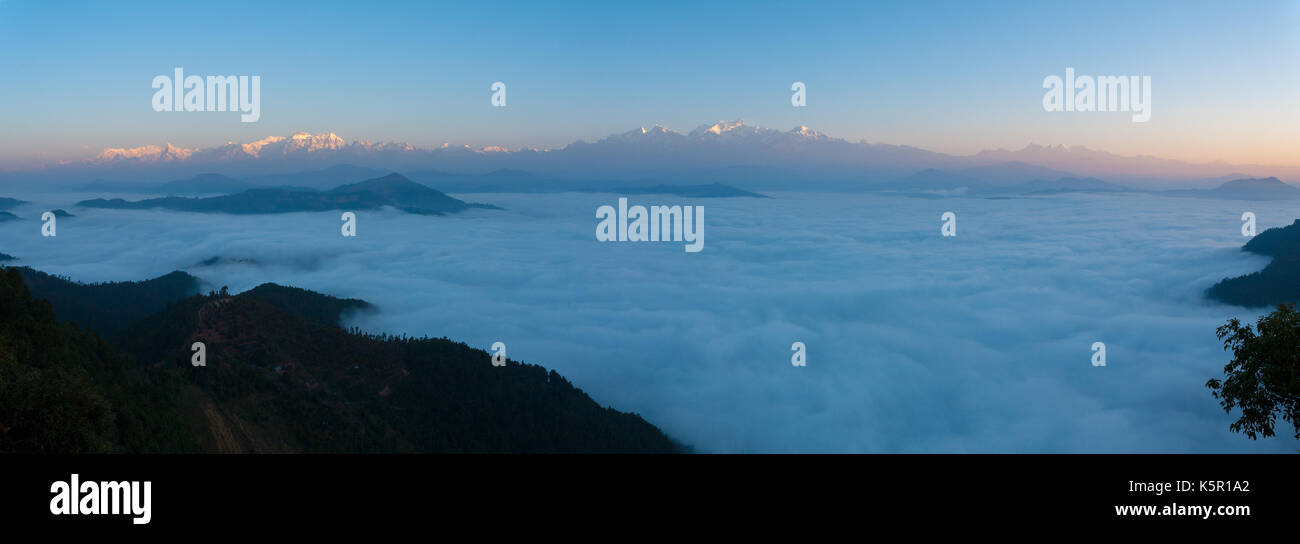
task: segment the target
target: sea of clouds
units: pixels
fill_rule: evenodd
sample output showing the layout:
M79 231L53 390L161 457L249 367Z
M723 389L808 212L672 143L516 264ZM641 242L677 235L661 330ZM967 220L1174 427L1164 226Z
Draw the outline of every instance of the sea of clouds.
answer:
M0 224L0 251L22 258L18 263L85 282L145 279L180 268L202 278L206 290L229 286L233 293L272 281L374 302L380 311L352 316L347 324L375 332L449 337L485 349L498 340L508 345L508 357L556 369L605 405L641 414L671 435L703 452L1293 452L1300 446L1281 425L1282 438L1254 441L1228 431L1231 421L1203 385L1229 360L1214 330L1232 315L1253 322L1261 313L1204 300L1202 291L1221 278L1261 269L1268 260L1242 253L1241 213L1255 211L1260 231L1294 221L1293 205L1132 195L1066 195L1017 199L927 198L881 195L775 193L773 199L688 199L659 195L631 196L631 204L692 204L706 207L704 251L686 254L681 243L602 243L595 240L596 207L618 201L609 194L476 194L457 197L505 207L441 217L412 216L391 210L359 212L357 238L341 237L339 212L252 216L74 208L71 203L91 195L5 194L35 202L12 210L24 220ZM40 212L58 206L78 216L59 221L57 238L40 237ZM790 346L796 340L807 345L807 367L792 367ZM940 215L956 212L958 236L940 236ZM1091 345L1106 343L1108 366L1093 367ZM200 266L212 256L254 261Z

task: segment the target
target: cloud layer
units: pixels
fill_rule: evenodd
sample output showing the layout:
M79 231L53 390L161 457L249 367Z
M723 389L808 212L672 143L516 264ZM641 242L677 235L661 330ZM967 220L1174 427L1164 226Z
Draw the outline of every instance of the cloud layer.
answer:
M706 245L701 253L685 253L681 243L602 243L595 241L596 207L617 202L617 194L455 195L462 199L498 204L506 211L477 210L446 217L424 217L385 211L359 213L357 239L340 237L338 213L236 216L68 208L78 217L61 220L57 238L39 237L39 211L75 202L81 195L27 195L35 203L13 211L27 220L0 224L1 251L21 257L21 263L83 281L141 279L181 268L234 292L272 281L375 302L381 309L349 323L370 331L451 337L485 349L497 340L507 344L509 357L554 368L604 404L636 412L702 452L1159 452L1294 451L1298 442L1287 438L1253 442L1226 430L1233 417L1223 413L1204 386L1228 360L1213 332L1230 315L1253 321L1259 313L1204 301L1200 293L1215 281L1259 269L1266 260L1240 253L1240 213L1254 210L1261 230L1295 220L1286 205L1136 196L1073 195L1022 199L925 199L875 195L776 193L777 199L684 200L665 196L632 196L630 204L704 205ZM958 214L958 237L941 238L939 216L947 210ZM1090 346L1097 340L1107 344L1107 367L1092 367ZM790 365L790 344L807 344L807 367ZM213 255L253 262L198 266Z

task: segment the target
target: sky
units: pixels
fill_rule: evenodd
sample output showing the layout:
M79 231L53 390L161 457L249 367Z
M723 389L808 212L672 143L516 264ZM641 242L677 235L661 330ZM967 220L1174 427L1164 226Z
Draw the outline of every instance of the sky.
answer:
M1031 143L1079 145L1130 155L1145 154L1192 161L1296 165L1300 156L1300 2L1093 2L1079 5L1050 2L436 2L79 2L0 0L0 166L85 158L106 148L171 143L184 147L203 147L301 131L336 133L348 140L403 141L422 147L451 144L557 147L657 123L684 132L706 122L736 119L783 130L802 124L843 139L910 145L960 155L993 148L1017 149ZM262 81L262 116L257 123L240 123L236 114L153 112L153 76L170 74L176 66L196 75L258 75ZM1083 75L1135 75L1152 77L1152 120L1134 124L1126 113L1061 114L1042 110L1042 80L1071 68ZM507 83L507 108L492 108L490 86L498 80ZM807 107L792 107L790 86L795 81L806 83Z

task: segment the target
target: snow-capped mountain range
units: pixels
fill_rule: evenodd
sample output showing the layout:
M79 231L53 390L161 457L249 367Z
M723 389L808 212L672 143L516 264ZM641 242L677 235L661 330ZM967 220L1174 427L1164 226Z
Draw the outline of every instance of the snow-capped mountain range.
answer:
M160 162L194 160L198 161L209 160L214 161L268 158L303 153L335 152L352 147L369 151L414 151L414 147L408 144L388 143L374 144L355 140L351 145L334 133L314 134L299 132L286 137L271 136L245 144L229 142L223 145L204 149L189 149L176 147L169 143L162 145L149 145L132 148L108 148L87 161L100 163L122 160L132 160L142 162Z
M1300 168L1218 163L1198 164L1146 156L1126 156L1079 147L1031 145L1019 150L990 150L967 156L950 155L909 146L847 141L801 126L779 131L739 120L703 124L685 134L657 124L615 134L590 142L580 140L558 149L453 146L449 144L423 149L404 142L347 141L335 133L315 134L303 132L199 149L183 148L167 143L128 148L109 148L85 160L50 165L41 170L0 176L84 181L98 177L108 179L168 180L210 171L245 176L317 169L343 163L372 168L407 171L430 170L457 173L481 173L504 169L525 171L538 176L602 179L668 178L741 183L757 188L781 183L799 187L844 188L871 182L900 179L931 168L951 172L970 169L974 176L1003 177L1007 183L1029 181L1048 171L1125 182L1184 181L1243 174L1300 180Z
M453 148L449 143L433 149L418 149L409 143L353 141L349 143L335 133L317 134L298 132L286 137L271 136L249 143L230 142L211 148L180 148L169 143L128 148L108 148L84 162L91 163L104 163L116 161L158 162L181 161L215 161L270 158L299 154L324 153L391 153L444 151ZM711 143L771 145L795 145L808 142L829 141L834 139L803 126L784 132L746 124L743 120L702 125L686 135L657 124L650 128L643 127L604 138L593 144L577 141L574 146L599 145L688 145L694 143ZM475 149L462 145L458 150L482 153L508 153L518 151L496 146L489 146ZM550 151L527 147L526 151Z

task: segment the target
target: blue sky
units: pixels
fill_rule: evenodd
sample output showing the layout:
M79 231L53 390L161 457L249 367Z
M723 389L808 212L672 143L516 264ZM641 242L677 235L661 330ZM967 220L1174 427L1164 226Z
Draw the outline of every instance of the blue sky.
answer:
M338 133L346 139L399 140L426 147L441 144L558 146L656 123L686 131L706 121L740 119L782 130L803 124L841 138L913 145L957 154L1032 143L1082 145L1129 154L1150 154L1190 160L1300 164L1300 2L936 2L881 3L855 2L630 3L220 2L76 2L0 0L0 162L81 158L105 148L168 142L193 148L301 131ZM150 109L151 79L178 66L197 75L259 75L262 79L262 118L246 125L230 114L161 114ZM1041 81L1071 66L1080 74L1152 75L1153 113L1150 123L1132 123L1121 113L1062 115L1043 112ZM494 80L508 83L508 108L491 108L489 87ZM790 106L790 84L807 83L808 107Z

